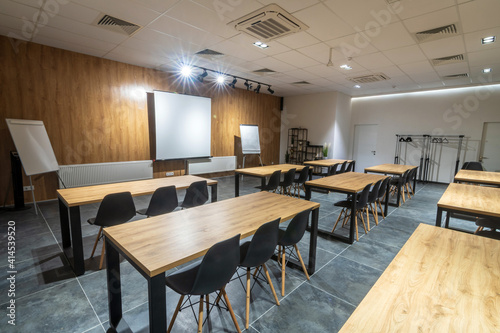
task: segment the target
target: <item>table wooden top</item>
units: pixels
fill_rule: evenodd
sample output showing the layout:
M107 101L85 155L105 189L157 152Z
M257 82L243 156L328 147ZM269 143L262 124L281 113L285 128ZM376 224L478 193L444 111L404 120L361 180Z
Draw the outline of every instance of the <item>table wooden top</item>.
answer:
M467 170L461 169L455 176L455 181L460 182L467 182L485 184L496 185L500 185L500 172L489 172L485 171Z
M500 241L424 224L420 224L406 243L341 329L341 333L356 332L500 332Z
M154 217L110 227L104 229L104 234L149 276L154 276L172 268L202 256L214 244L238 234L243 238L250 236L263 224L279 217L284 221L288 220L300 212L309 208L316 209L320 207L318 203L267 192L259 192L251 194Z
M304 168L304 165L286 164L277 164L275 165L271 165L255 167L250 168L236 169L235 171L236 173L248 175L260 177L267 177L272 175L276 170L280 170L282 173L286 173L289 169L295 168L298 173Z
M304 165L308 165L322 167L330 167L336 164L341 164L345 162L349 162L348 163L352 162L352 160L334 159L325 159L321 160L317 160L309 161L304 162Z
M451 183L436 205L444 209L449 209L472 213L482 214L496 217L500 217L500 189L498 188L479 186Z
M101 202L104 197L109 194L127 191L131 192L132 196L137 196L151 194L159 187L175 185L177 189L181 189L188 188L190 184L197 181L206 180L208 185L213 185L217 184L217 180L208 179L192 175L185 175L183 176L169 177L116 183L81 187L62 189L57 190L57 195L66 205L68 207L78 206L86 204Z
M305 186L318 187L323 188L335 191L339 191L351 193L357 193L362 190L363 190L366 185L375 183L379 180L387 178L388 176L369 174L354 172L347 172L341 174L325 177L305 182Z
M364 172L380 173L397 175L401 175L406 171L408 170L417 168L417 166L408 165L392 164L383 164L375 166L365 168Z

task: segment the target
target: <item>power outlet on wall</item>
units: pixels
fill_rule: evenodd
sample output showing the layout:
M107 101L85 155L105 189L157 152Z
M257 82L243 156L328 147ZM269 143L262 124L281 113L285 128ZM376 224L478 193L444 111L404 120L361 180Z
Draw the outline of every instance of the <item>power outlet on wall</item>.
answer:
M166 176L174 176L174 172L166 172Z
M29 191L34 190L34 186L24 186L23 189L23 191Z

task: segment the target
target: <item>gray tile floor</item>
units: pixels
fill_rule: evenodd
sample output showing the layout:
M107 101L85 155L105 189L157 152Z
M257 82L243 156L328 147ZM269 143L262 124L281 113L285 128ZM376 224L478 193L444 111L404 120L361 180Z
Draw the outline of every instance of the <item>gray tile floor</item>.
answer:
M61 251L61 240L57 201L39 203L41 213L37 217L32 209L18 212L0 211L0 304L3 311L0 332L105 332L108 327L107 293L105 270L99 271L100 245L94 258L89 257L98 228L87 224L86 220L96 214L98 204L88 205L81 209L87 272L83 276L75 277ZM279 296L281 306L276 306L267 285L257 283L252 291L249 332L337 332L420 223L434 224L437 202L446 188L443 184L418 185L416 197L398 208L390 207L388 217L375 226L371 218L372 230L366 236L360 227L360 240L351 245L322 237L318 238L317 259L317 270L308 282L301 271L287 268L285 297ZM122 261L123 304L124 316L134 332L148 332L147 285L142 276L126 261ZM8 221L16 221L16 274L15 288L16 326L7 325L6 308L9 301L7 230ZM327 194L313 192L312 200L320 203L320 228L331 229L340 210L331 203L343 199L343 195L331 193ZM245 292L238 281L233 281L226 288L240 325L244 328ZM203 332L231 332L235 329L226 310L213 310ZM173 332L196 331L196 323L190 310L179 313ZM218 199L222 200L234 197L234 177L219 178ZM257 179L246 176L240 188L242 195L258 191L254 187L261 182ZM280 268L276 262L269 261L268 266L275 288L279 291L281 280ZM167 287L167 318L171 318L179 297ZM309 237L307 233L299 245L303 257L307 258ZM147 207L149 196L135 198L137 208ZM472 223L453 220L452 225L460 224L470 230L475 229ZM347 230L338 227L340 232L347 234ZM181 201L183 193L179 192Z

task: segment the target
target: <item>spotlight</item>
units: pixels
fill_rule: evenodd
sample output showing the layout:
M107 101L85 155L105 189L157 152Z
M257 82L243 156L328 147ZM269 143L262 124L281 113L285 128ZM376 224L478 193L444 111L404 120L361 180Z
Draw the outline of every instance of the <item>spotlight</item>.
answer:
M192 73L192 67L188 65L183 65L181 68L180 72L183 77L189 77Z
M217 84L221 85L222 84L225 82L225 77L222 75L220 74L218 75L216 80Z
M234 89L235 87L235 83L236 85L237 81L236 77L233 77L233 81L228 85Z
M270 86L269 85L267 90L270 94L274 94L274 90L270 88L272 87Z
M202 83L204 82L204 79L208 74L206 70L207 69L203 69L203 73L198 76L197 79L199 81Z
M252 83L249 83L247 79L244 84L247 89L248 90L252 89Z
M259 82L258 84L254 91L257 93L259 93L261 88L261 84Z

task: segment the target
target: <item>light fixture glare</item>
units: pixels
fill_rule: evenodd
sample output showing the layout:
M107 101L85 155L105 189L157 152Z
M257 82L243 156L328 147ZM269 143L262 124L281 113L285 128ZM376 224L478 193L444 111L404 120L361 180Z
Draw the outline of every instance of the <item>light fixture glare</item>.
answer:
M481 71L484 73L490 73L491 72L491 68L485 68Z
M182 76L185 77L189 77L192 73L192 67L188 65L184 65L181 67L181 71L180 71Z
M485 37L481 39L481 44L490 44L495 42L496 38L496 36L487 36L489 37Z

